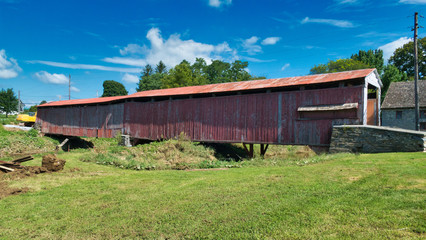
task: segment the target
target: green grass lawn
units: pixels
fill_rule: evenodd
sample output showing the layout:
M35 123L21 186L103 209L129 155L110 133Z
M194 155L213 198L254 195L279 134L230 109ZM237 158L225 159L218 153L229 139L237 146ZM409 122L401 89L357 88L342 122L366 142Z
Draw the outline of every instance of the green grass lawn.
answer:
M426 187L425 153L343 154L322 156L294 161L281 159L282 164L260 164L268 160L253 159L254 163L244 165L240 168L212 171L185 171L173 170L151 171L136 171L78 161L85 152L77 151L59 155L67 161L66 170L57 173L43 174L29 178L7 181L13 187L30 187L30 192L15 196L10 196L0 200L0 239L161 239L397 239L426 239L425 193ZM38 165L41 159L37 159L28 165Z

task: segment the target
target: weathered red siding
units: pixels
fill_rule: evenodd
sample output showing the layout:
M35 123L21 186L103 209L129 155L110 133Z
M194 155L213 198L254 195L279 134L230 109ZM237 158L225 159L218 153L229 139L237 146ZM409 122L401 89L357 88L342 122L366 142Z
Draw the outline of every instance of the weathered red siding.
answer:
M331 136L331 126L335 124L362 124L363 85L358 86L309 90L287 91L214 97L193 98L146 102L129 101L102 105L69 105L57 107L45 107L39 108L37 121L41 126L42 132L46 133L79 136L102 137L114 137L118 130L135 138L154 140L174 138L183 132L194 141L223 142L263 143L278 144L299 144L317 146L325 146L329 144ZM339 118L325 117L319 113L302 118L297 109L302 106L337 104L358 103L359 108L340 112Z

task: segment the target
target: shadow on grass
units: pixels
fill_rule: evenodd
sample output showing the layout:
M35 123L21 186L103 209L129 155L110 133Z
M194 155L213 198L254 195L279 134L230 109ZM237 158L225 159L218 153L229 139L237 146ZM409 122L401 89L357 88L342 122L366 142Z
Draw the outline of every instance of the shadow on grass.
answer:
M241 161L247 158L248 158L247 152L246 152L242 146L238 146L234 144L226 143L199 143L206 147L212 148L213 149L215 153L214 154L217 159L224 161Z
M95 147L93 146L95 145L91 142L81 138L77 137L70 136L56 135L46 135L46 137L48 137L58 141L60 143L61 143L67 138L70 140L65 144L63 145L61 149L64 151L66 151L76 149L87 149Z

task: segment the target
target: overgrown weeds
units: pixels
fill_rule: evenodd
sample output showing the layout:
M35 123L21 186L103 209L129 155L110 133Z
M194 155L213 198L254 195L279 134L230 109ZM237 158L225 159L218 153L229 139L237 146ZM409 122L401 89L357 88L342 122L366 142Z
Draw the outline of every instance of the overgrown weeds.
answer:
M33 129L27 132L18 130L13 131L9 131L4 129L3 125L0 125L0 159L8 156L22 153L35 152L43 152L50 151L54 150L56 144L58 144L56 140L40 136L37 130Z
M157 170L172 169L181 170L197 168L237 167L238 163L234 161L224 161L216 158L214 149L205 146L199 143L192 142L187 139L180 137L179 139L175 139L159 142L154 142L147 144L134 146L130 148L115 145L110 145L103 143L95 146L94 150L89 153L84 154L81 160L87 162L94 162L98 164L110 165L125 169L142 170ZM113 143L113 141L108 143Z
M257 147L255 153L257 157L250 159L244 149L240 144L217 144L192 142L184 135L180 135L178 139L174 139L134 146L130 148L122 146L118 146L119 138L111 139L87 139L93 142L94 146L93 150L84 154L80 159L85 162L91 162L104 165L114 166L125 169L140 170L160 170L171 169L180 170L202 168L229 168L247 166L245 167L297 165L301 166L318 162L325 160L328 157L322 156L318 156L306 146L270 146L266 155L261 157Z

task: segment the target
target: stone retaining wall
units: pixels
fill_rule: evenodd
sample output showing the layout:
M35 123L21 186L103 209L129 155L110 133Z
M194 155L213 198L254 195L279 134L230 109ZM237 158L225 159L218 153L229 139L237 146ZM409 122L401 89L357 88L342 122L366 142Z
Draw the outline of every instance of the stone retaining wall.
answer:
M377 153L386 152L408 152L425 151L426 145L426 132L407 130L395 128L359 125L343 125L333 127L330 149L330 153L343 152Z

